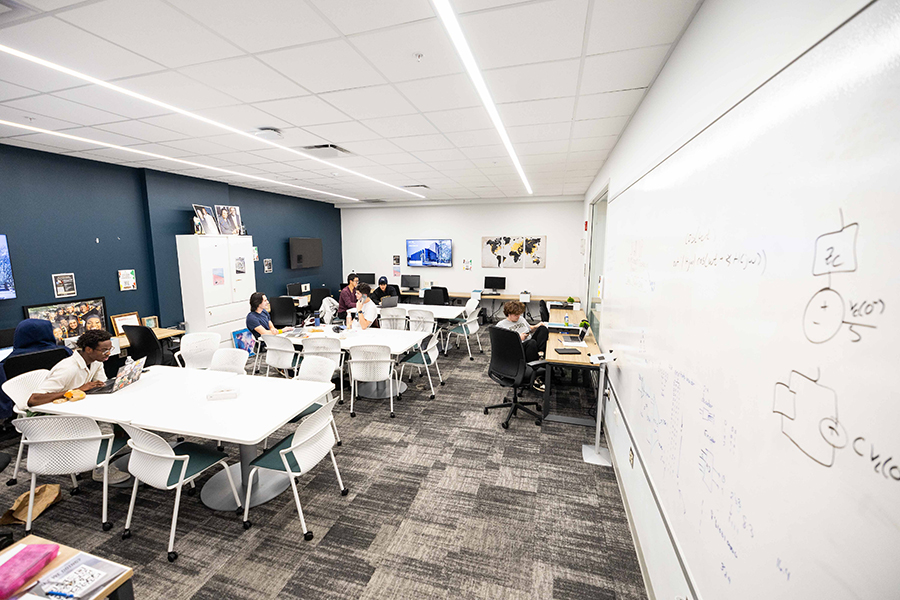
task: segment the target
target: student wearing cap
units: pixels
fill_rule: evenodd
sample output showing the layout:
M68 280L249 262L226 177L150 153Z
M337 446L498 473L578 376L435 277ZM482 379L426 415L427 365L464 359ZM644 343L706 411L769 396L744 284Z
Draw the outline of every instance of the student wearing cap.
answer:
M378 286L368 297L376 304L380 304L383 297L389 297L398 295L393 287L389 287L387 278L385 276L381 276L378 281Z

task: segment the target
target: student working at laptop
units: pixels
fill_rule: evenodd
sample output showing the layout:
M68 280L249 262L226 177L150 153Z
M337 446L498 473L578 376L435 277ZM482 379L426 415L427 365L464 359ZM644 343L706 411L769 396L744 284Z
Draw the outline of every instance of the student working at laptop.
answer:
M105 330L88 330L81 334L76 344L77 349L71 356L58 362L50 371L47 377L28 400L28 407L36 407L63 398L66 392L77 389L85 392L102 386L107 378L103 368L110 355L112 349L111 334ZM121 483L129 478L129 474L118 470L113 465L109 465L109 483ZM94 481L102 481L102 468L94 470L93 477ZM117 437L126 437L122 429L115 427L114 432Z
M530 326L523 317L525 306L521 301L509 301L504 304L503 309L506 319L498 323L496 327L512 330L519 334L523 344L526 361L530 362L540 360L539 353L546 352L546 346L549 335L549 331L543 323L538 323ZM536 381L534 387L539 388L543 385Z
M378 286L368 297L376 304L381 304L382 299L385 297L393 297L397 296L394 288L388 286L388 280L386 276L381 276L378 281Z

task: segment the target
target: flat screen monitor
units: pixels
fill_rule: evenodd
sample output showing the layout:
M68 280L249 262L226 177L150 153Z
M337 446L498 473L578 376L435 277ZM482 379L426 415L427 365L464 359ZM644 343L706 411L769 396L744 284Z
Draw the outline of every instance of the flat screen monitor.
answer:
M321 238L295 238L293 237L289 239L290 269L297 269L321 267L323 262L322 243Z
M300 296L304 294L302 290L303 283L293 283L287 284L287 296Z
M401 275L401 287L409 289L418 289L420 286L420 275Z
M79 300L61 301L51 304L23 306L25 318L49 320L53 326L53 332L58 342L67 338L80 336L86 330L107 328L107 312L104 297Z
M16 298L16 293L11 263L9 255L7 239L6 235L0 234L0 300L5 299L12 299Z
M413 267L452 267L452 245L450 239L407 239L407 265Z
M484 289L501 290L505 289L506 283L506 277L496 277L486 276L484 280Z
M359 283L367 283L371 285L375 285L376 281L375 273L356 273L359 279Z

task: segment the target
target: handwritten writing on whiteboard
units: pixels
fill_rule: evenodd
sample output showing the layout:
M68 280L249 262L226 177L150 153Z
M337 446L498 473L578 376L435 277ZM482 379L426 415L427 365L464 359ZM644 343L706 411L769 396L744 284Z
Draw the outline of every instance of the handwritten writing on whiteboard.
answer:
M700 254L691 252L687 252L673 259L672 266L676 270L687 272L703 269L727 269L744 271L749 270L762 274L765 272L767 257L764 249L753 251L747 251L723 252L713 251Z

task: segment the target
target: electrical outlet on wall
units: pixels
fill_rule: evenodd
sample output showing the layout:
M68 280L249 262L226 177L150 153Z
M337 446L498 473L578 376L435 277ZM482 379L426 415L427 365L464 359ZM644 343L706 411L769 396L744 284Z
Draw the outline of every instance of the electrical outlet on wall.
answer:
M310 284L308 283L304 283L301 287L302 292L309 292L310 290Z

